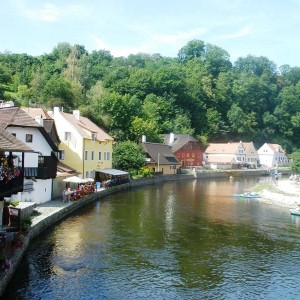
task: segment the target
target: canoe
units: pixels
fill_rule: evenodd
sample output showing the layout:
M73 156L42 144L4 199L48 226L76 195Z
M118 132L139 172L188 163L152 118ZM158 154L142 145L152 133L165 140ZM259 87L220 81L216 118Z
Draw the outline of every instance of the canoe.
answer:
M300 210L298 209L290 209L290 211L291 215L295 215L300 216Z
M256 193L248 193L250 194L246 193L242 193L244 194L236 194L232 195L235 197L244 198L260 198L260 195Z

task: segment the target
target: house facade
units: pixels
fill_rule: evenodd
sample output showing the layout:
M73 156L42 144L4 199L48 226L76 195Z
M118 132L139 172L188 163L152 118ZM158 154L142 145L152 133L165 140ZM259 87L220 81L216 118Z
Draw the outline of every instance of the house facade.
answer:
M180 163L172 152L170 146L164 144L156 143L142 142L142 146L146 155L146 159L147 167L153 170L154 172L163 174L164 175L168 175L177 174L180 167Z
M164 143L170 146L173 153L176 157L183 167L197 167L202 166L203 162L203 153L201 143L191 136L187 134L175 134L171 133L164 136Z
M256 169L258 166L259 158L258 153L253 143L254 142L243 142L244 148L245 148L246 158L246 162L248 166L248 167Z
M94 177L95 171L98 171L102 169L112 168L112 150L114 139L95 124L87 118L81 116L79 110L74 110L72 114L61 111L59 107L54 107L53 112L48 112L50 116L54 119L59 137L61 141L59 148L61 154L60 159L63 163L75 169L84 178Z
M0 226L4 225L3 224L3 218L4 197L10 197L14 194L23 192L24 184L24 152L33 152L33 150L12 135L2 127L0 125ZM21 152L21 161L15 153L20 154Z
M281 145L277 144L265 143L259 148L257 152L258 152L259 160L261 165L270 168L277 167L288 163L288 159L284 150L281 146Z
M212 143L206 148L205 153L205 163L206 167L213 169L235 169L239 168L246 163L246 152L242 142L237 143Z
M48 134L43 126L39 124L19 107L4 107L0 109L0 123L2 126L19 140L32 149L35 152L29 153L25 153L24 162L24 185L23 192L13 196L15 200L24 201L28 201L38 203L42 203L51 200L52 196L52 181L56 176L58 159L57 158L58 149ZM21 155L17 159L22 160Z

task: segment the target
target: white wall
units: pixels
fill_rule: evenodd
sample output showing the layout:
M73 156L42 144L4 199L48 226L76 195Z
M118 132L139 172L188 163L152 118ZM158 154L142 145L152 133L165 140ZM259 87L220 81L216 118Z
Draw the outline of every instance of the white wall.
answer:
M30 128L12 127L8 127L7 130L11 132L16 134L16 137L35 151L40 152L44 156L50 156L52 149L41 133L38 128ZM46 202L51 200L52 190L52 179L46 179L44 180L40 179L36 179L36 182L33 182L34 191L28 192L18 193L18 195L14 195L10 198L22 201L28 201L37 203L37 204ZM24 162L24 167L38 168L38 159L39 153L25 153ZM31 143L26 143L26 134L32 134L33 138Z
M38 128L31 128L25 127L27 128L15 127L8 127L7 130L12 133L15 133L17 138L18 139L27 145L32 149L35 151L42 153L43 156L50 156L52 150L48 143L45 139L43 135L41 133ZM25 162L24 166L27 167L38 167L38 158L39 154L37 153L25 153ZM26 140L26 134L32 134L33 138L32 143L27 143Z

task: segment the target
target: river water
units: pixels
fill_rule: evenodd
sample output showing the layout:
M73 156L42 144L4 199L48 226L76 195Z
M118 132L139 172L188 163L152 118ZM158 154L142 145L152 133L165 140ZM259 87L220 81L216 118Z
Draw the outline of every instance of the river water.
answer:
M9 284L2 299L177 299L299 299L300 285L300 272L297 263L300 258L300 217L290 215L288 209L264 204L254 199L235 199L231 195L249 190L257 183L270 179L262 177L249 179L242 178L231 181L227 179L218 179L171 182L158 185L143 187L110 195L88 205L45 232L33 242L10 284Z

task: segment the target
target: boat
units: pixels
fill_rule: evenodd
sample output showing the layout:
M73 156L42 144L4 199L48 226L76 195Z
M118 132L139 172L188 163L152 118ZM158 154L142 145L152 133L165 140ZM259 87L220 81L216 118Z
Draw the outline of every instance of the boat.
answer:
M294 209L290 209L290 211L291 215L295 215L300 216L300 209L298 208Z
M237 198L258 198L262 197L258 194L253 192L249 193L235 194L233 196Z

